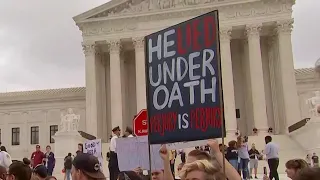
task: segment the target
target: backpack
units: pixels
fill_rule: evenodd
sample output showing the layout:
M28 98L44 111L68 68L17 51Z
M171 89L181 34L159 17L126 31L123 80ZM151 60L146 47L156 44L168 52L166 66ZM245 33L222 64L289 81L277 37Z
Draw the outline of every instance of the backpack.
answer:
M67 169L71 169L72 167L72 157L68 156L65 158L64 164L64 168Z

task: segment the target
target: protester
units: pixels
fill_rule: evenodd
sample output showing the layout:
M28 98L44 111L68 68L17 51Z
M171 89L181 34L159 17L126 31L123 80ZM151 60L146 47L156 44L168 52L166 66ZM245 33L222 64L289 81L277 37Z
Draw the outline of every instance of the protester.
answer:
M108 164L110 176L110 180L117 180L118 175L120 171L119 172L118 161L116 150L116 139L121 136L121 131L119 126L116 127L112 129L112 131L114 134L114 135L111 139L110 143L109 164Z
M8 180L27 180L31 179L32 172L31 168L27 165L20 161L16 161L18 162L13 162L9 167L9 169L6 178Z
M64 171L65 173L64 180L70 180L71 178L72 161L72 155L73 154L69 153L68 154L64 159ZM79 153L77 156L78 156L83 153Z
M6 168L2 166L0 166L0 179L5 180L6 178L7 172L7 168Z
M191 179L204 180L208 180L208 177L210 177L210 179L217 180L224 180L226 179L222 172L218 169L213 166L209 161L205 160L198 160L192 163L186 164L185 164L181 171L180 177L182 178L180 179Z
M278 145L272 142L272 137L270 136L266 136L265 139L266 144L264 152L266 156L267 162L268 160L268 165L270 170L269 177L271 180L274 178L276 179L274 180L279 180L279 177L277 169L278 169L279 163L279 150Z
M173 177L175 177L175 160L177 155L176 150L170 150L169 153L170 166L172 174L173 174Z
M142 179L136 172L132 171L127 171L123 172L120 172L118 176L118 180L142 180Z
M252 179L252 173L254 169L254 173L255 179L258 179L257 174L258 165L258 161L261 155L259 151L255 148L255 144L253 143L250 150L249 149L250 163L250 179Z
M100 164L98 159L94 156L86 153L84 153L77 155L74 159L72 165L73 163L72 172L72 180L106 180L106 178L102 172L100 168Z
M231 140L228 144L229 147L227 149L226 158L233 167L237 170L238 170L238 157L237 142L233 140L232 142Z
M243 179L247 179L249 175L248 165L249 161L248 145L245 138L241 136L240 135L237 139L238 153L238 155L240 159L239 167L238 167L240 172L242 172Z
M45 165L47 169L47 175L50 176L52 175L55 165L55 157L53 152L51 152L51 146L48 145L46 148L45 159Z
M80 143L78 145L78 150L76 151L76 155L80 154L78 153L83 153L83 145L84 144Z
M319 180L320 174L320 168L312 168L308 167L310 168L305 168L300 171L293 180Z
M223 154L220 151L218 142L215 140L208 140L208 146L210 147L212 156L216 157L212 159L206 152L198 150L194 150L189 153L188 157L187 158L187 164L184 165L186 165L199 160L195 159L200 157L204 158L208 158L210 160L204 159L202 160L209 162L212 166L213 168L219 170L217 171L222 172L222 167L224 162L225 164L225 170L227 178L231 180L236 180L241 179L236 169L234 169L232 165L225 159ZM174 178L172 175L170 165L169 157L169 153L165 145L163 145L160 150L160 156L162 159L164 163L164 173L165 180L173 180ZM193 157L189 156L191 152L193 153L196 152L203 152L203 154L196 156Z
M31 163L32 167L36 167L37 165L42 164L45 157L44 153L40 150L40 145L36 145L36 151L32 153L31 158Z
M166 179L163 177L168 177L164 175L164 171L162 170L153 170L151 173L152 180L172 180L170 179ZM173 180L173 177L171 171L169 171L170 174L169 175Z
M23 158L22 162L27 165L31 168L31 161L27 158Z
M37 176L40 180L44 180L47 176L47 169L44 165L40 164L38 164L33 170L33 175Z
M9 153L7 153L7 151L5 147L6 146L2 146L0 147L1 153L0 151L1 155L1 161L0 165L5 167L7 170L9 167L12 163L11 157Z
M286 169L287 177L291 179L294 179L297 174L303 169L308 168L309 166L305 160L301 159L295 159L287 161L285 165L286 167ZM265 175L263 179L266 180L270 180L269 177Z
M128 127L127 126L124 133L124 137L134 137L132 128Z

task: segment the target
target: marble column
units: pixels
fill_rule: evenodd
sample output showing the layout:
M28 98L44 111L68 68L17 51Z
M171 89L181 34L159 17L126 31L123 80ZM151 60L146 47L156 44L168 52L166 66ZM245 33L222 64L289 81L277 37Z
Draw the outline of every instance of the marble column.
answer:
M289 20L287 21L282 21L277 23L278 40L279 46L279 56L281 77L282 89L282 94L284 102L285 117L286 123L286 127L287 127L301 120L301 117L299 105L299 101L297 92L296 81L295 77L294 66L292 50L291 35L293 20Z
M246 31L248 39L249 62L250 79L252 99L253 109L253 116L255 128L257 128L259 132L267 132L268 128L268 123L266 109L265 91L264 84L262 64L261 50L260 41L260 35L261 25L252 25L246 27Z
M110 55L110 79L111 105L111 122L112 128L119 126L123 129L124 128L123 119L122 89L121 76L122 75L121 70L121 60L120 56L121 48L121 44L120 40L108 40L109 49Z
M94 136L97 136L97 127L98 121L97 123L98 115L98 97L99 99L97 92L98 85L97 74L97 65L96 56L98 52L95 44L83 44L83 48L85 56L85 66L86 94L86 132Z
M225 119L225 123L227 135L232 136L234 136L236 131L237 131L237 122L235 110L235 97L234 93L233 72L232 66L231 51L231 28L220 28L220 39L221 61L222 83L223 88L224 110Z
M137 109L137 113L139 113L142 109L146 109L146 89L145 70L145 58L144 45L145 47L144 38L142 37L140 38L135 38L134 37L133 42L135 49L135 61L136 81L136 89Z

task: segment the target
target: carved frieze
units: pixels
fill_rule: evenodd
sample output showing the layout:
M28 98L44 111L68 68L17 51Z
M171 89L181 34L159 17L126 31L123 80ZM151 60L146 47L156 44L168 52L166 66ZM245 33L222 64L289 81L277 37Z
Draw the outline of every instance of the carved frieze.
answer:
M127 2L120 5L116 7L91 17L92 18L108 17L113 16L127 14L141 12L146 12L159 10L168 9L191 6L202 5L212 3L220 3L226 1L235 1L233 0L144 0L140 1L136 0L128 0Z
M238 19L251 18L257 18L275 14L292 13L292 7L287 4L280 4L274 1L267 4L260 2L249 3L245 5L241 4L229 4L220 7L218 3L222 4L228 1L237 2L233 0L227 0L223 1L217 0L181 0L161 1L161 3L156 0L150 5L149 0L145 0L137 4L137 1L127 1L128 7L121 10L118 7L117 11L113 10L113 12L109 14L105 12L103 16L99 14L94 17L102 17L107 16L113 18L106 20L108 21L89 22L81 24L81 28L84 36L91 36L107 34L127 32L138 30L138 22L158 21L176 18L193 17L206 13L219 8L219 16L220 22L233 21ZM186 8L186 11L182 8L178 11L174 11L180 7L184 7L191 6L191 4L202 4L209 3L205 6L200 5L191 10ZM166 7L170 5L173 11L162 13L158 13L162 10L161 7ZM144 13L143 17L138 15ZM152 11L157 10L159 11Z

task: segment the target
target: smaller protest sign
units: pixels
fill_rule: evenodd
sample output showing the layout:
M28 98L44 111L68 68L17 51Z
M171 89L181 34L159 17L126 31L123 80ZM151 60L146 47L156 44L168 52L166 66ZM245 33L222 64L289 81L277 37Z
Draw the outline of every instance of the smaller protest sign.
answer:
M98 159L100 163L101 168L103 164L102 149L101 139L96 139L94 140L89 140L84 143L84 148L83 152L86 153L91 154L98 158Z
M147 136L140 136L142 137L124 138L120 138L116 139L118 160L119 170L122 171L131 171L136 168L139 167L145 170L149 170L150 168L149 161L149 157ZM151 159L151 169L154 170L158 170L163 169L163 163L161 158L159 154L159 151L161 147L161 145L151 145L150 147Z

